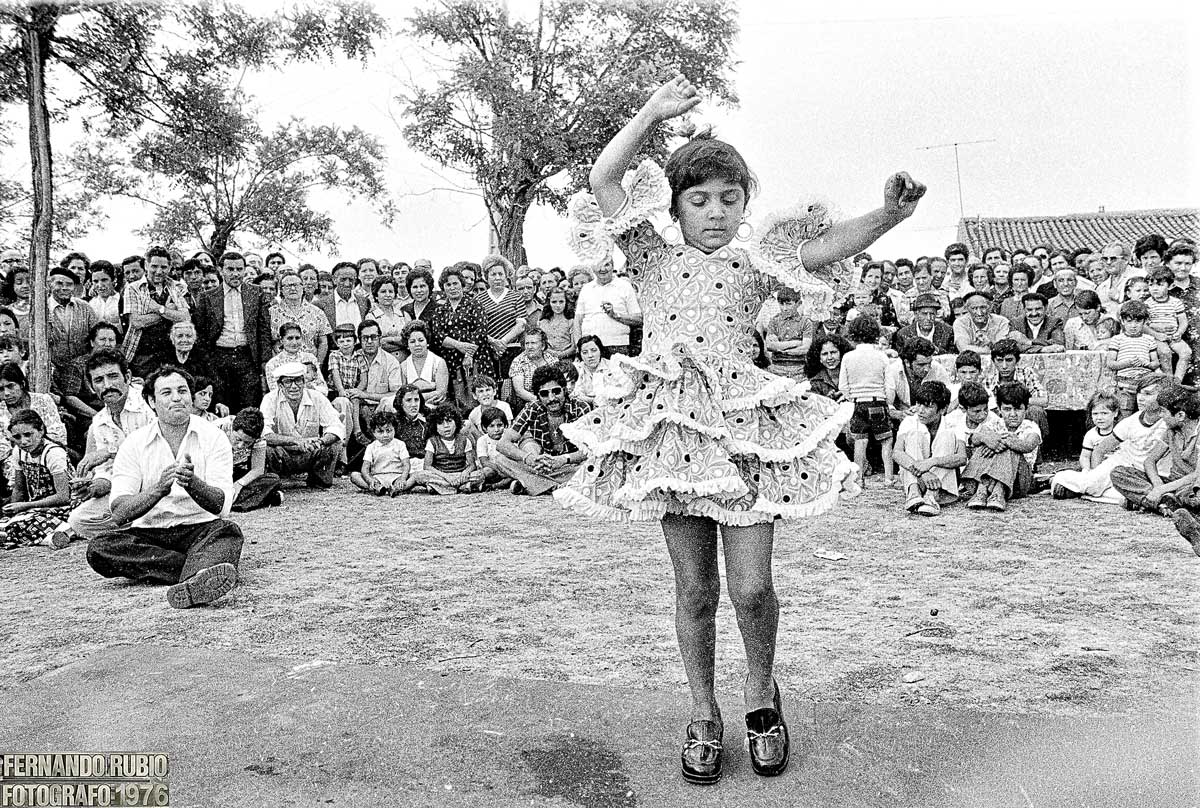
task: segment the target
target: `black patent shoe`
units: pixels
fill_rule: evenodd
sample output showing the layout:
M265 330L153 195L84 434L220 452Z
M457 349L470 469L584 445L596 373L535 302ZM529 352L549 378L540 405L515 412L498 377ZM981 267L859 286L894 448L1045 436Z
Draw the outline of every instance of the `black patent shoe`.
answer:
M752 767L756 774L767 777L781 775L786 768L789 760L789 739L787 727L784 719L780 693L776 682L772 707L759 709L746 714L746 722L750 756Z
M723 725L719 717L715 720L699 720L691 722L687 727L685 740L681 754L682 776L689 783L700 785L710 785L716 783L721 777Z

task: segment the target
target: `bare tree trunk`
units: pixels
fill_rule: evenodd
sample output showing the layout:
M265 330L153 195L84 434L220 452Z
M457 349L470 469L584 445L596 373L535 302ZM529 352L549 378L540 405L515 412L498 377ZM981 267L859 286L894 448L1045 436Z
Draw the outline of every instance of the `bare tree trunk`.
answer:
M491 230L490 246L518 267L528 263L523 241L525 218L530 204L524 200L511 206L506 205L492 210L491 220L494 224Z
M30 252L30 266L33 285L30 308L31 328L30 351L31 389L36 392L50 392L50 370L47 319L47 277L53 230L52 156L49 120L44 83L50 33L53 29L59 12L53 5L31 5L31 21L25 32L28 54L26 69L30 123L29 127L33 198L33 221Z

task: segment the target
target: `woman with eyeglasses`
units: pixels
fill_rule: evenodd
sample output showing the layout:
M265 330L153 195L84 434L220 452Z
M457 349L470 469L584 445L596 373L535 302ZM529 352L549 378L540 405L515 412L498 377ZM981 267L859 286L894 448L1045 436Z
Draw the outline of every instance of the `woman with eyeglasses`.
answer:
M294 323L300 326L303 340L303 351L316 354L319 364L323 365L329 349L329 337L332 333L332 328L326 315L320 308L304 299L304 280L294 271L282 275L277 279L278 287L278 296L269 308L272 334L279 334L282 326L288 323Z

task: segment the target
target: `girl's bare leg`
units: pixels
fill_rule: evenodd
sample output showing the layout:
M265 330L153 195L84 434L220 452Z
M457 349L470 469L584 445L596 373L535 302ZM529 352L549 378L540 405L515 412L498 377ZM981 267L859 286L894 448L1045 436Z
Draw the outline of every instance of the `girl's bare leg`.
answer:
M779 608L772 577L773 522L742 527L723 525L721 529L728 589L735 611L747 658L748 674L744 694L746 712L772 706L774 693L773 667L775 655Z
M720 585L717 557L717 524L710 519L672 514L666 514L662 521L663 532L674 570L676 589L676 628L679 647L693 701L692 720L715 720L719 714L714 691L715 645L715 616L720 594Z

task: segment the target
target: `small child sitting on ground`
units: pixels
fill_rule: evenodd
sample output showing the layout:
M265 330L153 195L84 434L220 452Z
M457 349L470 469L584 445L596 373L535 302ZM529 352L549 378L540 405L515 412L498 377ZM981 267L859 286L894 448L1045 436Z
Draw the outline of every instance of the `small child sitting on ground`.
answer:
M45 425L40 415L32 410L20 410L11 416L8 429L13 449L6 463L12 498L2 509L3 517L0 521L0 540L4 549L48 543L54 549L63 549L70 543L71 537L65 521L70 513L70 487L71 465L65 448L47 438Z
M505 430L511 421L501 409L493 406L485 408L481 416L482 432L476 443L476 464L483 474L483 482L493 489L507 488L513 482L495 467L492 461L499 453L496 447Z
M1081 471L1088 471L1101 463L1108 454L1098 450L1103 440L1113 434L1119 414L1119 401L1112 392L1100 391L1093 395L1088 404L1087 411L1094 426L1084 435L1080 459Z
M394 497L404 492L409 479L409 454L403 441L396 439L398 422L395 414L389 411L376 411L368 422L375 439L365 448L361 469L350 474L351 483L364 492L380 496L389 495Z
M1172 373L1172 353L1176 358L1174 376L1177 381L1182 382L1190 364L1192 351L1183 337L1188 327L1188 320L1183 300L1169 295L1170 286L1175 281L1172 271L1165 267L1157 267L1151 271L1147 277L1149 296L1145 301L1149 314L1146 331L1160 341L1157 346L1160 365L1164 373Z
M998 385L994 393L999 406L999 417L992 416L970 439L975 448L963 473L963 477L975 480L977 484L976 492L968 502L968 507L975 510L1005 511L1009 500L1027 496L1033 489L1033 471L1043 435L1037 424L1025 418L1030 396L1028 389L1020 382L1006 382Z
M424 469L415 479L435 494L467 493L477 489L484 476L476 466L475 450L462 428L463 420L457 409L448 403L437 407L430 415L424 461Z
M892 460L893 434L888 405L895 399L896 390L888 370L889 358L879 346L880 326L872 316L864 314L851 322L848 328L850 339L856 346L842 357L838 388L846 399L854 402L854 411L849 426L849 434L854 443L854 460L859 468L858 484L863 486L867 465L866 454L869 441L872 437L881 444L884 482L887 487L894 485Z
M947 413L944 420L946 427L953 430L963 440L968 459L973 450L970 439L987 421L989 416L993 416L991 397L987 390L978 382L968 381L962 383L957 395L958 408Z

